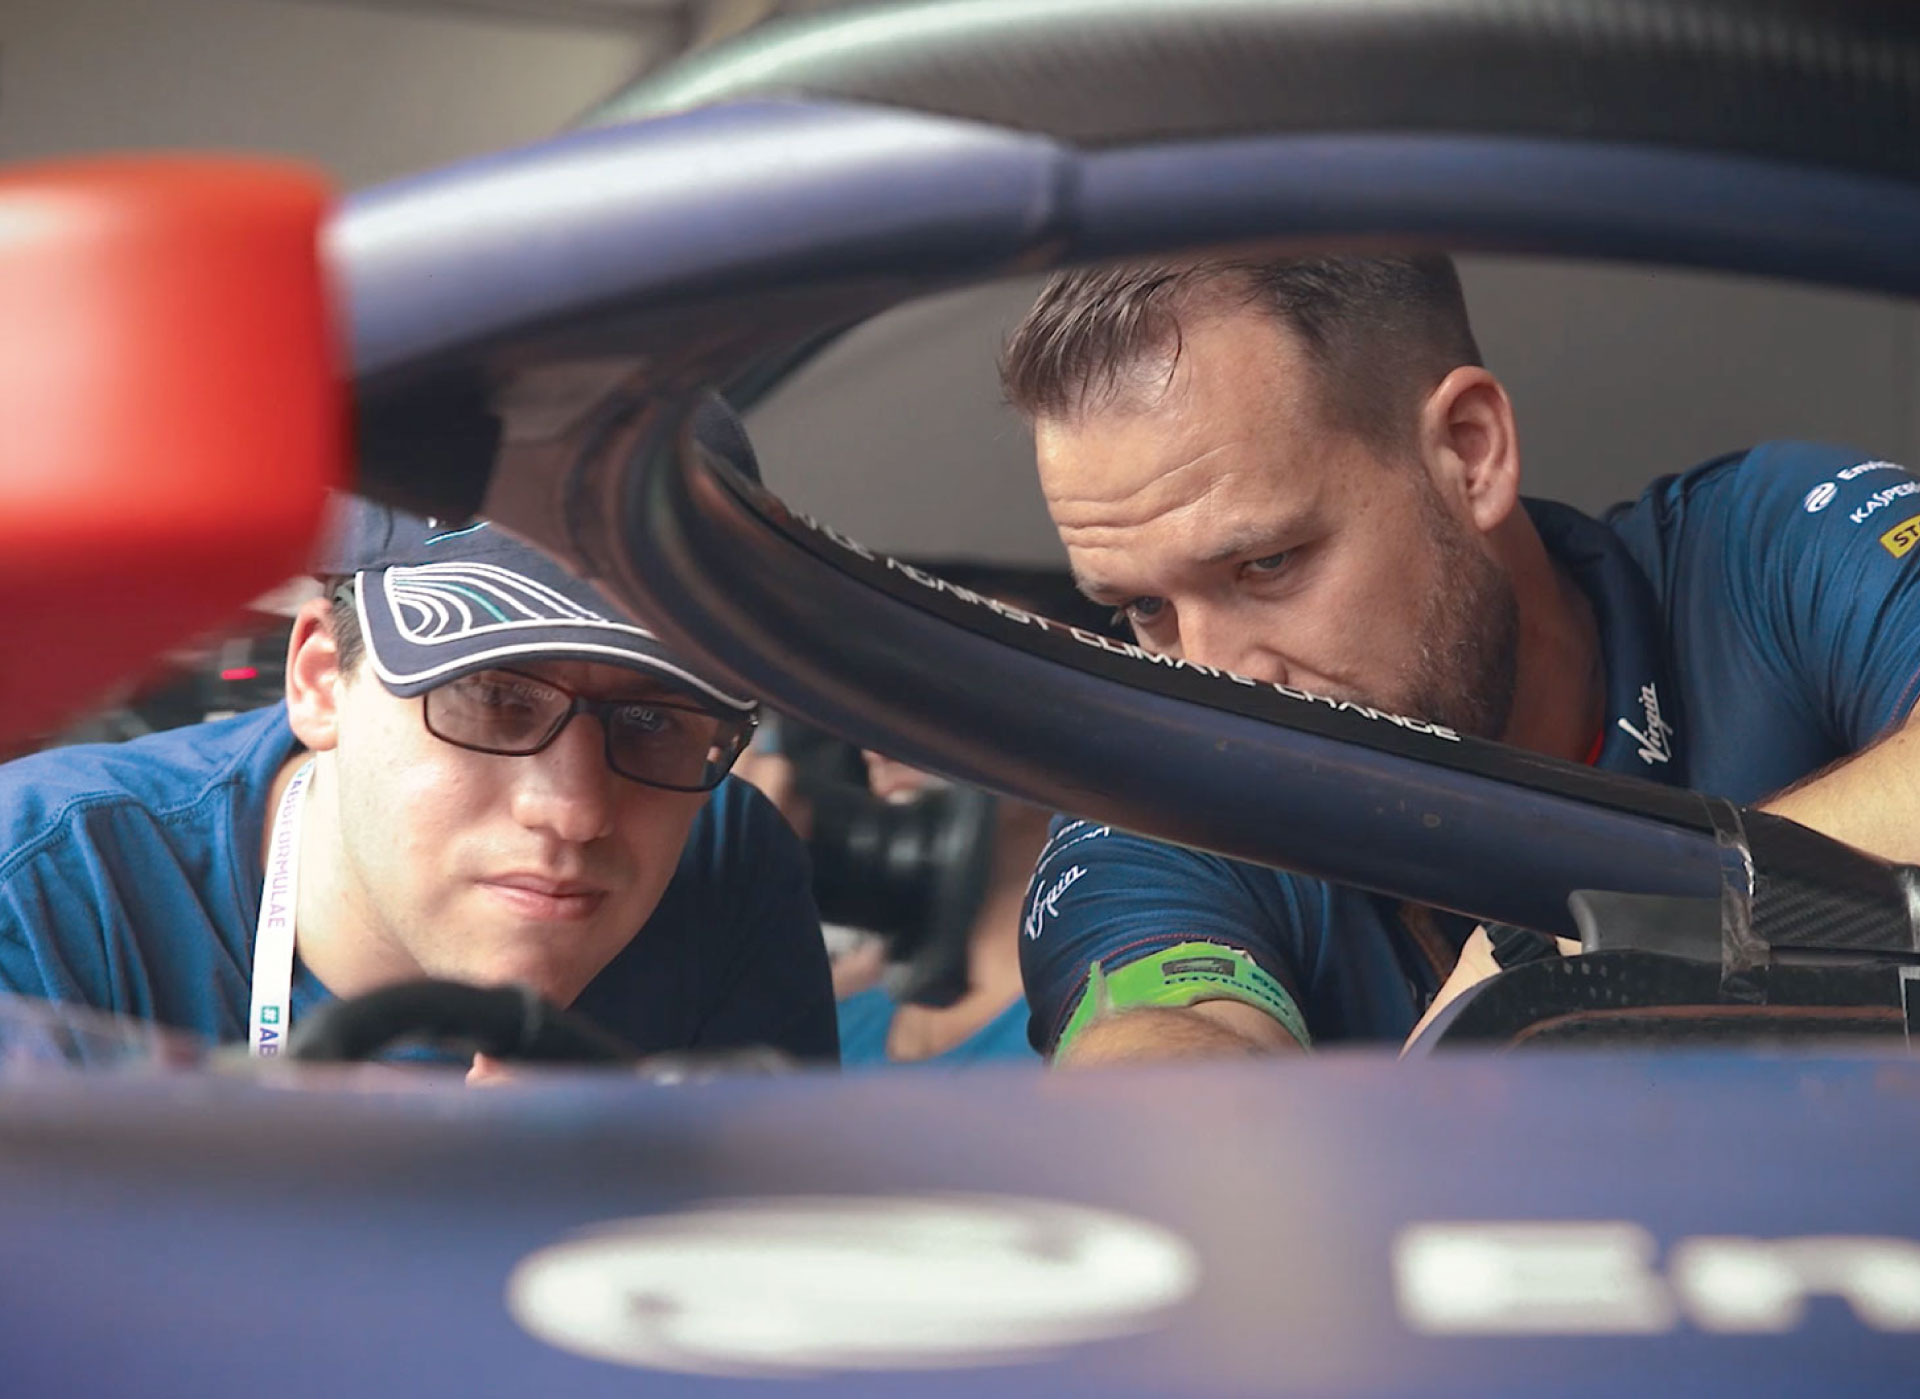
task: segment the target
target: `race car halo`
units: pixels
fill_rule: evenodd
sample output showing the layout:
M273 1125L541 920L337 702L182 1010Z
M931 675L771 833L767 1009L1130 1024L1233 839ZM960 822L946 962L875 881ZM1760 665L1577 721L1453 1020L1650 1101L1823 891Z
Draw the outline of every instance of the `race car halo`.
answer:
M1578 5L1275 6L1220 0L1159 7L1077 0L1014 6L967 1L883 7L782 29L608 105L600 127L364 195L347 208L332 245L352 303L365 489L455 515L483 509L569 557L727 681L857 742L997 791L1217 852L1546 931L1573 932L1567 897L1579 889L1694 899L1721 916L1729 976L1787 945L1920 956L1906 875L1759 812L1479 742L1400 716L1162 661L1123 644L1046 625L859 547L694 447L680 427L694 394L710 385L751 386L847 325L935 288L1065 264L1233 242L1322 248L1353 240L1713 266L1895 292L1920 292L1920 18L1883 6L1787 0L1757 8L1700 0L1662 7L1669 23Z

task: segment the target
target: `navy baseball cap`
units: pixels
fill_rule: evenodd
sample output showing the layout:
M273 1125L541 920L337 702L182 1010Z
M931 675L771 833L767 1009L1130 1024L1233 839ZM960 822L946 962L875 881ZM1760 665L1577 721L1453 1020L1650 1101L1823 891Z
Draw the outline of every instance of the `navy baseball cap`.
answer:
M648 629L594 586L572 574L542 551L486 521L448 525L355 497L339 497L340 506L313 572L325 581L353 581L357 611L369 664L385 688L400 698L414 696L469 673L531 660L580 660L623 665L658 677L726 710L748 713L756 704L696 674ZM715 399L694 417L697 439L757 479L757 469L738 421Z

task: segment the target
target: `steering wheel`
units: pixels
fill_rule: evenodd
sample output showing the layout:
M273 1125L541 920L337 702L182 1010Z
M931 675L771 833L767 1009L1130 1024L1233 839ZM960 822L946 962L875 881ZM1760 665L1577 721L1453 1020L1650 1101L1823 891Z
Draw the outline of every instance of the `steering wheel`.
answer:
M671 1084L699 1081L722 1075L783 1073L797 1067L792 1057L773 1047L760 1045L646 1054L579 1013L552 1003L527 986L483 987L449 980L421 979L388 986L328 1004L300 1023L289 1037L287 1057L306 1063L364 1062L405 1041L468 1048L501 1060L552 1065L602 1065L628 1068L654 1083Z
M312 1064L366 1061L404 1040L467 1045L492 1057L523 1062L633 1065L640 1061L639 1051L581 1015L553 1004L528 986L483 987L447 980L421 979L393 985L330 1003L297 1025L289 1037L287 1057Z

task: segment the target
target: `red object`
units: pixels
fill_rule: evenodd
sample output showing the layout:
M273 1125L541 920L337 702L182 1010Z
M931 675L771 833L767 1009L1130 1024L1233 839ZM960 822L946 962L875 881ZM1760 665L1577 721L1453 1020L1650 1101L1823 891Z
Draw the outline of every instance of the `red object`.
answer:
M258 679L259 673L257 667L247 666L223 669L220 673L220 680L230 682L237 682Z
M296 166L256 160L171 157L77 161L0 170L0 721L0 752L20 745L144 671L162 652L213 631L250 600L304 569L320 525L327 491L346 478L347 390L317 242L331 194L322 179Z

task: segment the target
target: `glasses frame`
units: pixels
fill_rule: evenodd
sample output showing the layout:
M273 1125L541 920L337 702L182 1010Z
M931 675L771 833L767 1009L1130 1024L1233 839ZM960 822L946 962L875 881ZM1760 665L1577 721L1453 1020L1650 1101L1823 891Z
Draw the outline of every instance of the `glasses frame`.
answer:
M725 780L740 756L751 743L760 721L757 713L728 712L711 706L667 700L637 699L616 700L591 698L555 681L507 666L489 666L427 691L420 696L423 724L433 737L454 747L491 756L530 757L548 749L581 713L589 714L600 721L604 759L609 770L619 777L653 789L684 793L712 792ZM506 674L567 696L570 703L544 738L532 748L509 750L486 747L450 737L436 729L430 716L432 694L455 683L489 673ZM737 740L726 760L704 785L684 786L636 776L614 763L612 711L634 707L664 709L713 717L723 725L739 725Z

